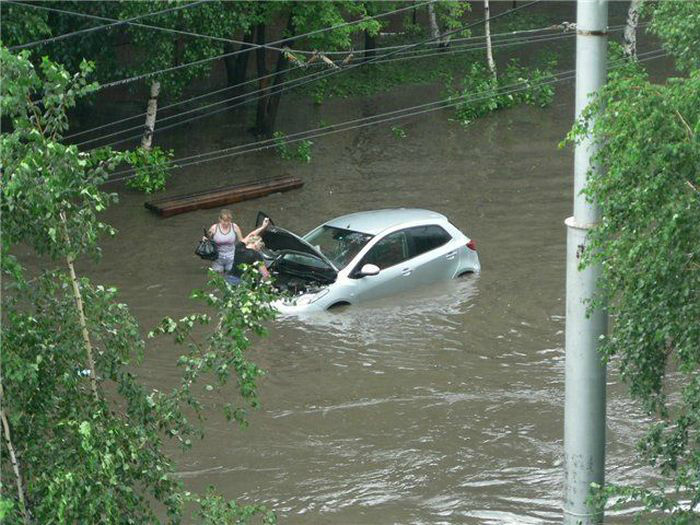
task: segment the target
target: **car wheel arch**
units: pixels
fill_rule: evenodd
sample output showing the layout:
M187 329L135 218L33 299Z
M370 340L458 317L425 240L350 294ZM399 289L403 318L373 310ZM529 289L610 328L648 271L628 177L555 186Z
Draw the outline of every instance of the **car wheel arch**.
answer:
M341 300L342 301L337 301L332 304L326 308L326 310L330 310L345 306L349 306L352 304L351 303L347 301Z

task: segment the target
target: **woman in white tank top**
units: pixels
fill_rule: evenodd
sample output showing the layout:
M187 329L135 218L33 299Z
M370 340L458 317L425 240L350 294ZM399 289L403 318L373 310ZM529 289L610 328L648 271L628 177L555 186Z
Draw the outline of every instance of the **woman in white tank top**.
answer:
M220 213L218 222L212 225L208 232L208 237L217 245L218 253L218 258L212 262L211 269L221 273L228 272L232 269L235 256L235 248L236 242L245 242L248 236L244 237L238 225L232 222L232 214L230 210L226 209L222 209ZM259 235L266 229L269 224L269 219L266 218L261 226L248 235Z

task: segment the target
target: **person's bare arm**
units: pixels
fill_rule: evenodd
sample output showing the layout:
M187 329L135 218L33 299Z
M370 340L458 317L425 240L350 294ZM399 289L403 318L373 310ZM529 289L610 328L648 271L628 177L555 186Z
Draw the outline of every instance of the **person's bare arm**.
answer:
M233 223L232 226L236 235L236 238L240 240L242 241L240 242L245 242L245 240L243 236L240 228L237 224Z
M259 236L259 235L267 229L270 223L270 219L266 217L263 221L262 225L256 229L250 232L243 240L244 243L247 242L248 238L255 235Z

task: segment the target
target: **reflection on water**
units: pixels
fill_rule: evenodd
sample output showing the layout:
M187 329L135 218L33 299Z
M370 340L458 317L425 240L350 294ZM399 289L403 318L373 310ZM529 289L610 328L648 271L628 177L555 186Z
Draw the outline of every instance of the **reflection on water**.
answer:
M470 307L473 297L478 294L478 274L471 274L454 281L444 282L363 304L359 304L328 311L278 318L277 323L280 327L304 326L309 332L322 331L354 340L357 344L365 347L381 341L389 346L393 343L410 344L418 334L439 334L448 341L449 331L457 329L459 323L450 323L450 317L465 314ZM441 317L445 322L436 327L432 320L435 315Z

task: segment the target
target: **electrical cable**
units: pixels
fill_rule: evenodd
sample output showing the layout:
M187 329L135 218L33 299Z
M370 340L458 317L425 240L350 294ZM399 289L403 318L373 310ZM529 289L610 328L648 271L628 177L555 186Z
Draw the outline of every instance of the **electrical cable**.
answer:
M164 69L101 85L99 89L103 89L146 78L159 74L173 71L181 68L200 64L226 56L233 56L245 52L249 52L250 49L236 51L215 57L208 58ZM349 22L309 32L304 34L286 38L269 43L268 45L275 45L292 41L315 34L340 28L373 18L377 18L398 12L404 10L415 8L417 6L410 6L392 12L384 13L367 18ZM434 37L418 44L412 44L409 48L439 39L465 30L475 25L479 25L485 21L483 20L444 33L438 37ZM543 0L534 0L532 1L489 18L489 20L493 20L531 6Z
M111 25L125 24L140 28L148 29L187 36L202 38L206 38L210 40L241 45L250 45L255 48L263 48L278 51L283 51L283 48L269 46L264 44L256 44L233 39L203 34L171 28L164 27L146 24L122 21L118 19L59 9L20 2L13 0L5 0L7 3L17 5L53 12L102 21L115 22ZM312 54L312 51L305 51L297 50L297 53Z
M474 26L484 23L486 18L478 21L468 24L444 33L437 37L432 37L413 44L404 49L398 50L385 54L380 57L373 57L372 59L354 64L342 69L336 69L323 73L313 74L294 80L283 82L277 86L273 86L273 89L292 83L297 82L293 86L286 89L278 89L275 91L267 92L264 96L268 97L276 95L284 91L305 85L311 82L334 75L340 72L352 70L374 62L381 58L399 54L405 50L419 47L427 43L432 42L450 35L462 32ZM488 18L488 20L494 20L500 18L529 7L538 3L543 0L534 0L530 2ZM111 145L131 139L124 139L109 145ZM261 89L254 93L265 91L265 89ZM91 141L85 141L77 145L80 145Z
M322 136L378 124L422 114L463 104L487 99L496 96L492 93L488 95L464 100L468 96L453 97L408 108L404 108L370 117L352 120L330 126L308 130L289 135L283 139L285 145ZM277 139L266 139L266 140L233 147L174 160L167 163L170 167L179 168L275 147L277 147ZM529 85L536 86L546 85L575 79L576 69L556 73L553 79ZM663 49L659 49L638 54L638 62L644 62L662 57L667 55ZM506 91L495 93L500 96L524 90L527 86L527 81L502 87ZM114 173L114 175L126 175L122 177L110 178L107 182L117 182L137 176L132 168ZM620 66L611 66L607 69L615 69ZM219 155L214 157L202 159L213 155ZM517 88L518 84L524 87ZM375 120L381 117L386 117L379 120Z
M304 136L296 137L292 135L286 136L282 141L286 145L323 136L383 123L460 105L466 103L489 99L496 95L505 95L521 91L526 87L522 87L509 91L505 91L465 100L460 97L433 102L411 108L403 108L390 113L402 113L399 115L395 115L377 120L377 118L388 114L382 114L356 120L361 122L352 126L340 127L357 121L349 121L322 128L301 132ZM276 139L269 139L262 142L233 147L235 148L250 147L238 151L222 150L207 153L206 155L216 155L202 160L202 155L197 155L170 162L169 167L173 169L181 168L201 163L223 159L272 148L278 145ZM107 182L116 182L132 178L136 175L134 169L129 169L114 173L123 177L110 178ZM550 81L537 84L539 86L574 79L574 74L566 77L557 78ZM426 108L408 113L404 112L419 108ZM424 106L435 106L428 108Z
M160 118L157 123L160 123L175 118L210 107L226 103L235 100L248 97L252 94L263 92L268 88L264 88L248 93L241 94L230 98L180 112L174 115ZM79 146L98 141L107 138L138 129L142 129L144 125L141 124L120 130L104 135L76 143ZM276 76L277 72L266 75L238 84L237 87L255 82ZM65 138L69 138L92 131L100 128L92 128L92 129L66 136ZM178 103L159 108L159 112L181 104L182 103ZM130 140L136 136L107 144L112 145ZM232 109L242 104L236 104L217 111L215 112L223 111L227 109ZM293 71L304 66L296 66L286 71ZM136 118L130 117L126 119L122 119L122 122ZM199 98L203 98L204 96L194 97L189 101ZM109 123L101 127L106 127L115 123ZM169 129L159 127L158 130ZM186 119L181 122L186 122L190 120ZM138 116L144 117L145 113Z
M10 51L14 51L54 42L78 35L99 30L108 29L119 25L128 24L136 20L192 7L205 3L210 0L199 0L189 4L176 6L159 11L140 15L128 19L117 21L113 23L78 30L73 32L28 43L14 46L9 48ZM8 3L33 7L31 4L26 4L19 2L8 1Z
M186 123L236 108L242 105L252 103L266 96L271 96L266 94L253 98L248 98L252 95L266 91L263 89L225 99L159 119L157 131L160 133ZM428 58L433 56L442 57L462 53L483 50L485 46L474 47L470 46L465 49L456 46L437 52L433 49L427 50L433 53L425 55L402 56L390 59L378 60L376 64L407 60ZM575 33L568 33L563 35L555 35L543 38L513 42L506 42L491 47L495 48L506 47L512 45L530 43L536 43L574 37ZM143 129L141 124L77 143L78 146L112 137L131 131ZM208 108L224 104L228 104L224 107L188 118L179 120L174 123L163 126L162 123L192 113L202 111ZM116 140L104 146L111 146L139 138L141 134ZM300 79L292 79L277 85L280 87L297 82ZM230 102L243 98L247 99L239 103L231 105ZM318 72L301 78L318 75ZM287 90L279 90L275 94L280 93Z
M117 24L127 23L135 26L158 30L171 31L170 29L144 24L132 23L127 20L119 21L114 19L70 11L63 10L8 0L6 0L8 3L72 15L102 20L113 21ZM185 101L178 102L159 108L162 111L183 103L203 98L218 93L273 76L277 73L273 73L262 77L241 83L235 86L230 86L191 98ZM142 118L146 113L141 114L126 118L68 135L64 138L69 138L77 136L93 131L128 121L137 118ZM280 48L250 43L246 43L230 39L223 39L208 35L204 35L176 30L172 31L192 36L207 37L215 39L237 43L245 44L253 48L265 47L276 50L280 50ZM551 26L540 28L492 34L492 38L502 35L510 36L521 33L528 33L559 29L562 26L566 27L566 23L558 26ZM376 17L385 16L399 12L408 9L414 9L426 5L431 2L429 2L376 15ZM387 46L373 49L374 52L384 49L404 49L412 45L401 45L399 46ZM480 36L468 37L461 39L456 39L451 42L454 42L481 39L485 38L485 34ZM140 128L141 126L130 128L106 136L101 138L107 138L121 133ZM327 52L324 54L344 54L348 52L339 50L338 52ZM312 53L311 51L297 50L293 51L297 53ZM375 63L391 62L395 60L380 60ZM311 33L292 37L298 39ZM457 46L451 46L450 54L455 54L452 50ZM151 13L143 16L151 16L159 13ZM94 139L79 144L98 140L99 139ZM346 25L352 23L357 23L358 21L345 23ZM291 70L297 69L302 66L297 66ZM441 52L445 52L444 48ZM246 96L250 96L249 92Z
M382 60L381 57L374 63L379 64L397 61L428 58L433 56L442 57L462 53L482 50L487 47L483 45L475 46L456 46L437 51L433 49L423 50L429 53L425 54L405 56ZM519 44L538 43L574 37L574 32L555 35L545 35L515 39L508 41L501 40L500 44L494 44L491 48L500 48ZM162 132L180 125L254 102L266 95L261 96L205 113L190 118L179 120L172 124L158 127L158 131ZM159 124L174 118L178 118L191 113L201 111L210 107L228 103L234 100L249 97L264 90L259 90L229 98L160 119ZM78 143L76 145L82 145L118 135L131 131L142 128L142 124ZM104 146L111 146L139 138L141 134L111 142ZM624 25L611 27L608 32L618 31L624 29ZM294 82L300 79L294 79L278 85L278 87Z
M431 49L416 50L413 54L406 57L401 57L383 60L378 60L376 64L386 63L396 61L415 58L421 58L482 50L486 49L488 45L480 44L475 45L457 46L451 46L440 49L431 48ZM509 39L501 39L491 45L495 49L514 45L546 42L574 37L576 32L567 32L565 33L534 36ZM609 26L608 33L618 32L624 30L625 25ZM641 26L647 24L638 24Z
M115 23L107 26L99 26L94 29L121 24L126 24L136 27L200 38L206 38L211 40L248 46L256 49L263 48L275 51L288 51L298 54L313 55L315 51L292 48L287 49L264 44L260 44L227 38L164 27L127 21L101 16L49 7L12 0L4 0L5 3L69 15L95 20L104 21ZM513 35L519 33L529 33L550 30L561 30L557 25L540 28L491 34L492 39L502 35ZM427 2L378 15L377 17L396 13L405 9L416 9L430 3ZM373 52L396 49L406 47L405 43L400 45L372 48ZM479 35L453 40L449 43L468 40L484 39L487 35ZM324 51L323 55L346 55L350 51ZM25 44L27 47L33 43Z
M492 42L493 41L502 36L506 37L524 33L531 33L547 31L557 31L561 32L562 28L556 25L551 25L545 27L496 33L491 33ZM385 51L407 47L409 44L398 44L391 46L383 46L369 49L359 50L357 52L374 51ZM484 40L487 36L486 35L477 35L450 40L447 46L450 46L455 43L476 40ZM326 51L324 55L340 55L347 54L349 51ZM442 43L436 41L435 44L441 47Z
M144 79L160 74L167 73L187 67L203 64L221 58L235 56L239 54L249 52L256 48L254 44L245 49L240 49L232 52L210 57L179 65L118 80L100 85L98 89L100 90ZM431 2L424 2L426 3L406 7L353 21L346 22L333 26L318 29L300 35L296 35L265 44L268 46L274 46L308 37L317 34L338 29L369 20L375 19L393 14L420 6L425 5Z
M187 103L217 94L268 78L277 74L275 72L267 75L242 82L233 86L229 86L166 105L158 108L158 111L163 111L179 105ZM144 112L139 114L110 122L99 126L79 131L75 133L67 135L63 138L71 138L114 125L120 124L138 118L142 118L147 114ZM507 35L510 37L494 40L494 47L503 47L499 45L506 40L515 39L516 35L523 33L541 32L547 30L554 30L551 26L541 28L492 34L492 38L501 35ZM485 38L485 35L475 37L469 37L451 40L449 47L440 50L441 53L448 53L454 49L462 49L462 46L453 45L461 42L478 39L481 40ZM373 52L389 49L403 49L413 44L404 44L399 46L389 46L374 48ZM339 51L337 52L323 52L327 55L332 53L343 54L347 55L348 51ZM287 70L287 72L295 70L304 67L304 65L299 65ZM293 49L289 50L297 53L301 51ZM375 63L383 63L381 60ZM129 128L130 131L137 128ZM480 47L476 49L482 49L485 47ZM379 59L382 55L377 55Z

